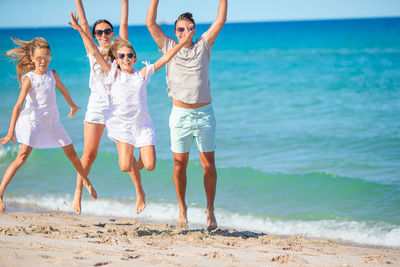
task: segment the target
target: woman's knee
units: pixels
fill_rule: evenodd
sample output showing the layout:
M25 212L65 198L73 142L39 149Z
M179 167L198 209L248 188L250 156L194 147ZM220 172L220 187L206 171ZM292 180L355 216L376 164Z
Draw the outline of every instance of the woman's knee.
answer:
M93 163L95 160L97 156L97 151L88 151L90 152L84 151L82 157L82 159L81 160L84 165L93 164Z

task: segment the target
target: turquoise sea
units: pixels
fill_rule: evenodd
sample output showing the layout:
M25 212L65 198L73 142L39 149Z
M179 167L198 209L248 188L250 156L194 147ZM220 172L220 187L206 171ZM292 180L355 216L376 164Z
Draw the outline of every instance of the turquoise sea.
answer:
M225 25L213 48L210 67L213 103L217 120L217 146L216 157L218 176L216 215L220 227L282 235L303 235L308 237L336 239L368 245L400 247L400 18L385 19L332 20L322 21L243 23L229 23ZM115 145L104 135L96 162L93 166L90 177L100 197L94 202L85 191L82 215L126 217L172 224L178 216L177 201L172 179L172 158L169 146L168 120L171 104L166 92L165 70L161 69L153 78L148 87L148 104L155 125L157 137L157 166L155 171L142 173L148 208L139 215L135 214L135 191L129 176L119 170ZM57 99L63 124L73 140L79 155L83 149L83 121L89 94L89 64L79 35L70 28L33 28L27 29L0 29L0 53L13 47L10 36L26 40L43 35L52 47L52 61L49 66L56 70L75 101L82 109L73 120L67 120L68 108L66 102L58 92ZM35 150L7 188L5 199L10 211L25 210L37 211L58 210L70 212L77 174L60 149L50 150ZM192 228L205 227L205 195L203 187L202 170L194 143L188 170L187 198L189 205L188 217ZM11 113L19 92L13 63L1 56L0 63L0 135L4 136L8 130ZM144 26L131 26L129 34L140 61L145 60L155 61L161 54ZM18 146L7 145L0 148L0 164L1 176L17 154ZM198 38L210 25L197 25ZM163 25L163 30L172 36L173 26Z

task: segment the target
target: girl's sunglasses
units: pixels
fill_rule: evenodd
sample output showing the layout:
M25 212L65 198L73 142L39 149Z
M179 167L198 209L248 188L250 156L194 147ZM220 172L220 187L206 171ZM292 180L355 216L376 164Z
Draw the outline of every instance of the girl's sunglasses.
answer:
M51 58L51 57L49 54L48 56L43 56L45 57L41 56L38 56L34 58L39 62L41 62L43 60L47 62L50 62Z
M100 36L104 33L106 35L108 35L112 33L114 31L110 28L103 30L97 30L96 29L95 34Z
M120 53L122 54L118 54L118 58L120 59L124 59L126 55L129 59L132 59L134 57L134 53L126 53L128 54Z

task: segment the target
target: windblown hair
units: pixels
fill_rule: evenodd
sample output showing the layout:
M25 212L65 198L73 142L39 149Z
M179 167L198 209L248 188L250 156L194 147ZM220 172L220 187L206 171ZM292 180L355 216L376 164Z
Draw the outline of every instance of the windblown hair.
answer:
M11 38L12 40L18 47L8 50L5 54L6 56L10 56L12 60L17 60L16 71L17 69L17 77L20 84L21 84L21 77L25 74L35 69L35 66L30 57L33 56L35 49L48 49L51 53L50 47L46 40L41 37L37 37L30 41L25 41L15 38Z
M111 28L113 31L113 26L108 20L104 19L99 19L101 20L97 20L94 24L94 25L92 29L92 34L94 38L95 34L95 30L97 25L101 23L107 23Z
M187 21L193 23L194 27L195 26L195 22L193 18L193 16L190 12L186 12L186 13L181 14L175 22L175 28L177 23L180 19L181 20Z
M130 42L120 37L116 37L112 42L110 47L107 53L107 57L112 63L117 57L117 51L121 48L125 47L131 49L136 57L136 54L134 49Z

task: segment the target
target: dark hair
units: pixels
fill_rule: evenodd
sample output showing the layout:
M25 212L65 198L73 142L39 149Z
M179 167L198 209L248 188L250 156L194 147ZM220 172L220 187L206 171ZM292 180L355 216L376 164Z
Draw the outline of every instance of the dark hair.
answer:
M181 14L175 22L175 28L177 23L180 20L188 21L194 24L195 27L195 22L193 18L193 16L190 12L186 12L186 13Z
M111 28L113 31L113 28L112 24L107 20L105 19L101 19L99 20L94 23L92 30L92 34L94 38L95 34L95 29L98 24L103 23L107 23Z

